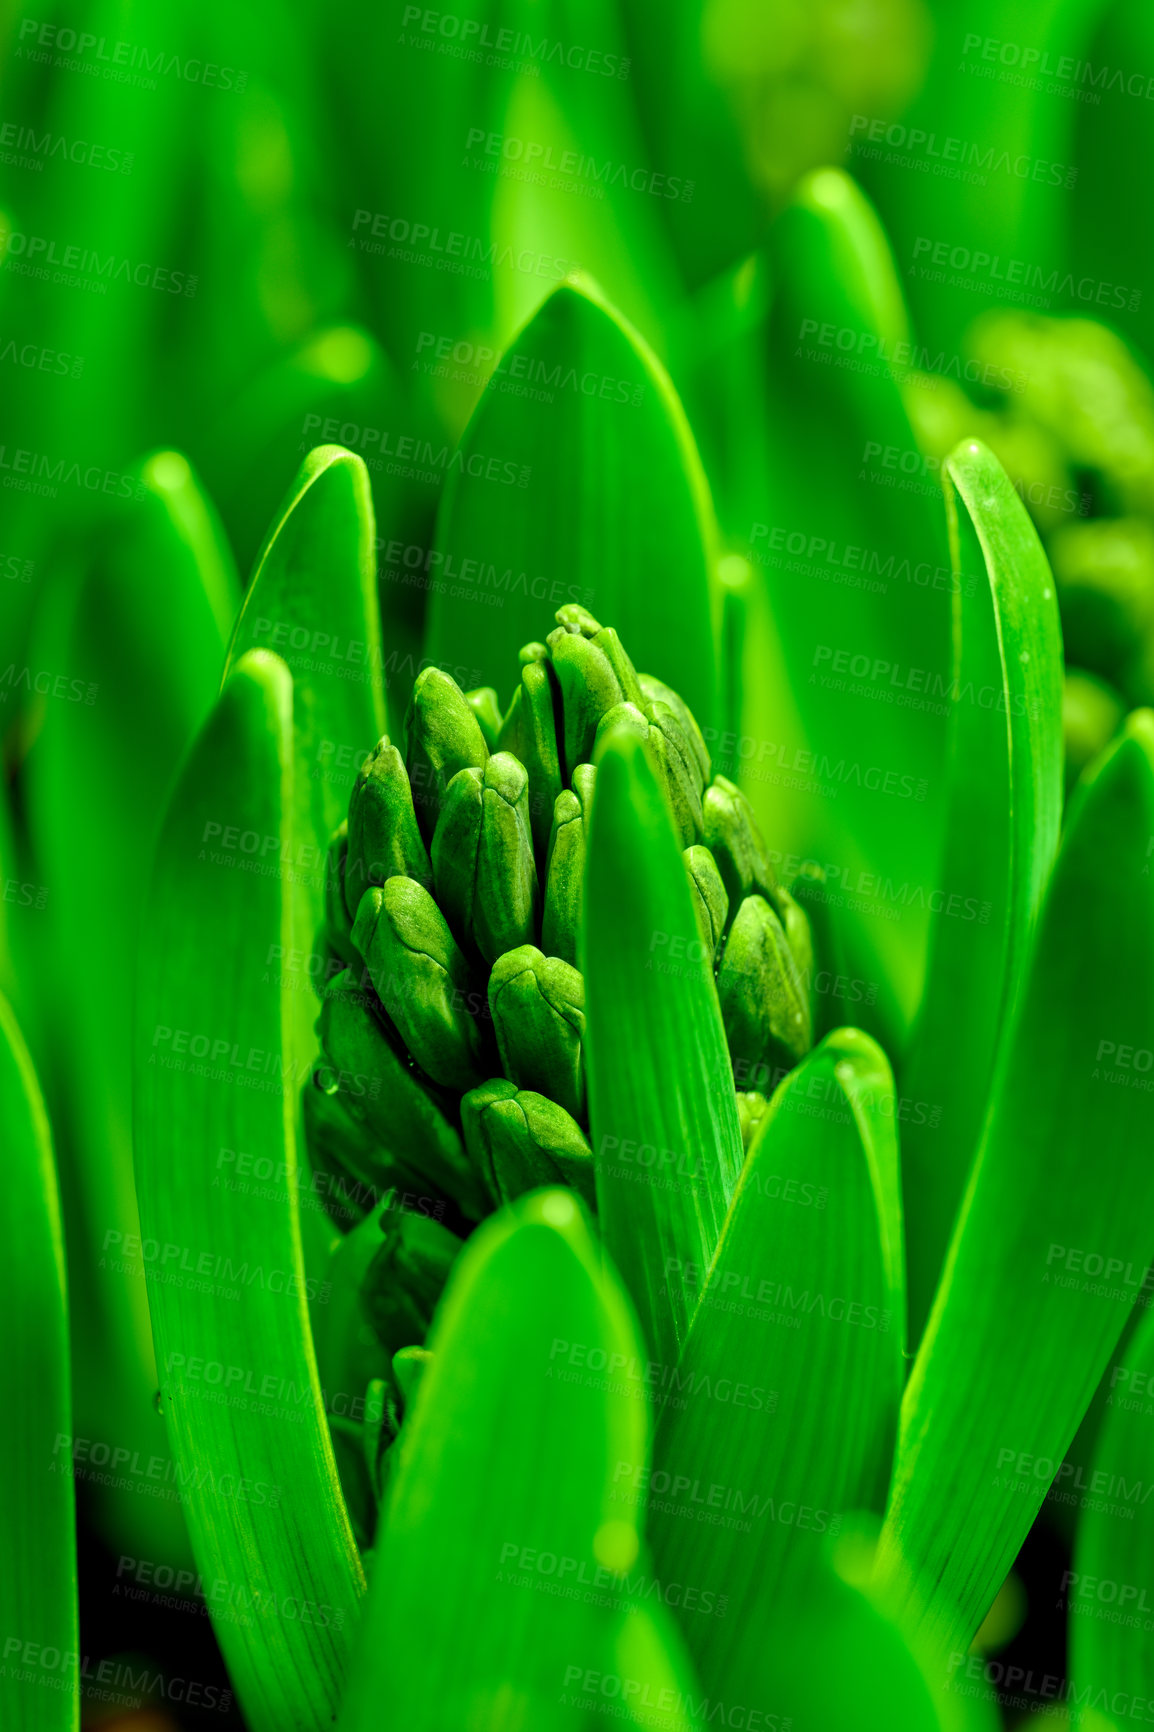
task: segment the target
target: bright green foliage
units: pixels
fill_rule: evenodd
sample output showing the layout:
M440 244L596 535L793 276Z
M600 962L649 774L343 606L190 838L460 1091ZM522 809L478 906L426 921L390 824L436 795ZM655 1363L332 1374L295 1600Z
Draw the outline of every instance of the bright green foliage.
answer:
M0 1307L11 1325L5 1381L6 1417L0 1448L0 1551L5 1563L0 1591L0 1623L17 1641L0 1673L0 1718L15 1732L75 1732L79 1722L77 1587L73 1530L75 1510L64 1247L50 1132L39 1085L21 1032L7 1002L0 998L0 1110L5 1128L5 1189L12 1220L20 1222L20 1231L0 1266ZM46 1666L43 1654L57 1657Z

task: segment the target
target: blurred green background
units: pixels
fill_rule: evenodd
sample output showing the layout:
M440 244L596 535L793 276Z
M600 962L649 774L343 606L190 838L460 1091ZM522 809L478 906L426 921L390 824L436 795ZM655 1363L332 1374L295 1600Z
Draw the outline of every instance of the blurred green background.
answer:
M1001 458L1043 535L1059 587L1067 658L1067 755L1071 780L1136 705L1154 702L1154 303L1145 197L1154 163L1154 14L1143 0L688 0L452 0L442 9L403 4L132 3L45 2L3 17L0 183L0 696L6 797L0 814L0 981L16 1003L51 1100L69 1245L77 1434L150 1453L162 1449L142 1271L125 1252L136 1230L127 1067L134 930L155 823L180 755L214 696L237 598L303 453L332 440L363 455L374 487L389 717L399 719L425 647L469 636L427 575L436 509L454 447L505 347L561 280L583 271L638 329L671 373L702 455L723 537L716 598L721 699L712 742L717 767L742 779L774 850L935 881L946 706L894 710L878 669L916 671L926 692L949 666L950 582L937 467L959 437L978 433ZM207 1622L127 1591L144 1559L171 1571L190 1567L177 1504L81 1484L89 1536L87 1626L112 1653L201 1642L208 1677ZM875 1029L898 1048L917 1006L929 917L864 925L857 964L878 997ZM508 399L548 402L575 383L504 369ZM220 1711L168 1705L156 1724L222 1723ZM849 575L863 570L903 601L882 611ZM207 594L178 570L180 556L213 573ZM887 801L862 782L871 769L901 790ZM874 852L846 860L846 834L865 834Z

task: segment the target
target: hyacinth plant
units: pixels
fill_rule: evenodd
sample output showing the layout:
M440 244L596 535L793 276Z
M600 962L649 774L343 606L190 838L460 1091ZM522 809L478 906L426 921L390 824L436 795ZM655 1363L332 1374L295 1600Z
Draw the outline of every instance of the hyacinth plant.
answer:
M952 706L937 924L912 1035L895 1035L885 991L846 1026L871 937L834 866L775 847L772 791L759 813L715 761L756 726L769 660L748 564L720 558L708 493L679 403L653 355L586 283L549 299L515 349L646 382L647 413L607 442L604 423L550 421L536 451L547 485L492 503L474 474L504 404L487 392L463 438L423 575L432 588L426 664L396 714L374 591L379 544L362 460L335 446L310 452L264 545L226 655L221 693L168 798L143 915L137 1022L137 1139L141 1226L163 1413L200 1579L250 1725L572 1726L576 1724L941 1727L996 1724L980 1648L968 1653L1107 1369L1141 1388L1151 1332L1127 1327L1148 1257L1145 1070L1154 1043L1153 724L1140 711L1079 786L1061 841L1061 649L1053 580L1020 498L987 448L968 440L944 462L953 610ZM6 1675L27 1725L72 1724L76 1657L69 1478L37 1470L70 1432L61 1370L12 1449L11 1541L21 1615L64 1687L50 1692L33 1664ZM185 465L170 455L141 470L157 510L132 604L147 606L149 555L182 558L185 645L211 655L230 590L209 514ZM13 1025L7 1079L34 1229L4 1280L44 1318L63 1368L62 1277L36 1083ZM1107 1718L1141 1693L1150 1662L1140 1630L1095 1619L1072 1598L1069 1703ZM1081 1513L1076 1568L1088 1578L1140 1582L1148 1518L1122 1523L1102 1496ZM499 569L533 573L544 541L573 583L525 581L482 610L459 555L504 541ZM1138 1402L1090 1433L1097 1489L1128 1481L1143 1450ZM930 1319L906 1340L919 1282Z
M849 1026L833 983L861 978L864 930L828 861L791 862L714 755L757 709L763 640L742 570L720 563L708 492L673 388L639 337L585 284L550 298L516 344L646 381L645 419L598 444L590 420L549 422L547 485L492 505L471 457L491 449L500 398L487 392L463 437L434 540L428 653L402 714L391 714L375 593L377 538L363 462L338 446L312 450L266 540L227 651L219 700L191 746L167 804L143 915L137 1021L137 1149L141 1226L163 1413L200 1576L250 1726L570 1727L582 1724L939 1727L996 1724L975 1639L998 1594L1105 1372L1140 1380L1153 1348L1146 1321L1127 1331L1150 1251L1147 1064L1154 1047L1154 719L1140 711L1080 783L1061 838L1061 649L1054 581L1020 498L987 448L964 441L943 464L953 590L953 701L936 925L912 1036ZM1072 1599L1069 1708L1108 1725L1141 1695L1151 1662L1140 1630L1095 1619ZM1076 1565L1086 1575L1133 1583L1154 1543L1144 1505L1125 1523L1103 1495L1081 1512ZM526 548L550 538L577 594L534 594L531 580L483 611L455 550L501 546L506 568L533 572ZM1138 1472L1141 1403L1112 1406L1093 1443L1098 1491ZM43 1643L74 1657L74 1605L65 1568L36 1578ZM50 1210L6 1280L60 1295ZM44 1147L27 1063L14 1055L5 1087L25 1105L28 1150ZM925 1332L907 1342L907 1264L932 1289ZM26 1497L67 1555L68 1495ZM28 1724L66 1723L69 1701L29 1684ZM151 479L187 501L188 476L171 466Z

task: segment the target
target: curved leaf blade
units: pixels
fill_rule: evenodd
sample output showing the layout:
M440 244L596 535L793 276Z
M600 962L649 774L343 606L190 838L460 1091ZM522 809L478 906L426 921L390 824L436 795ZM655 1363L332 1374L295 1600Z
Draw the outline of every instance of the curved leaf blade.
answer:
M1154 1115L1149 1097L1125 1085L1126 1070L1110 1071L1111 1046L1154 1049L1154 891L1148 871L1148 839L1154 832L1154 713L1137 712L1124 735L1081 786L1043 907L1028 977L1000 1065L984 1139L956 1225L942 1280L903 1403L894 1488L879 1549L878 1578L895 1607L941 1656L966 1649L1036 1515L1049 1482L1016 1466L1026 1460L1061 1462L1126 1321L1131 1300L1103 1294L1078 1274L1082 1253L1144 1268L1154 1245L1154 1174L1147 1156ZM1101 894L1103 862L1110 862L1110 896Z
M374 514L367 471L361 459L337 445L319 446L307 455L264 542L229 646L225 679L250 648L270 649L285 660L293 676L293 828L303 852L293 891L298 942L309 948L323 917L323 849L344 815L357 768L385 730L384 668L376 590Z
M1148 1307L1120 1362L1111 1369L1106 1411L1093 1458L1093 1485L1105 1488L1107 1496L1087 1498L1076 1531L1073 1566L1060 1584L1069 1609L1070 1675L1093 1702L1102 1689L1148 1698L1154 1693L1154 1652L1146 1628L1154 1601L1154 1510L1149 1501L1151 1450L1151 1379L1154 1375L1154 1316ZM1124 1486L1128 1505L1121 1519L1114 1491Z
M834 1032L780 1085L751 1147L709 1269L678 1270L698 1299L675 1378L666 1389L655 1449L656 1469L681 1495L653 1496L652 1541L659 1568L675 1579L699 1583L711 1572L723 1579L738 1615L694 1628L694 1651L708 1689L725 1691L734 1672L750 1680L785 1603L819 1566L823 1537L837 1532L846 1510L885 1505L903 1376L904 1302L898 1162L892 1077L882 1050L855 1029Z
M682 1269L709 1263L743 1159L729 1056L711 972L700 938L672 819L641 743L627 736L610 741L599 764L591 814L580 941L586 992L586 1055L599 1217L604 1239L637 1309L649 1344L664 1368L674 1368L693 1300L681 1277L666 1273L671 1261Z
M5 1189L9 1220L20 1227L9 1235L0 1271L0 1311L8 1319L5 1422L0 1432L0 1622L6 1634L5 1659L0 1668L0 1719L15 1732L71 1732L79 1725L78 1620L69 1346L64 1245L49 1124L31 1059L10 1006L0 997L0 1119L5 1131ZM53 1667L40 1661L46 1651L59 1656Z
M588 1670L608 1671L638 1601L658 1606L634 1513L614 1497L622 1463L632 1473L646 1458L648 1432L640 1342L626 1296L573 1194L549 1190L532 1193L483 1224L462 1252L428 1338L432 1357L403 1426L374 1554L373 1574L357 1661L341 1716L341 1732L376 1732L385 1698L392 1716L416 1732L437 1732L444 1727L530 1726L548 1731L587 1726L581 1685ZM657 1676L678 1669L679 1645L660 1627L633 1633Z
M866 1026L885 1043L901 1044L918 1001L929 928L935 918L945 732L944 707L934 694L948 679L950 569L938 487L922 463L891 355L906 336L900 283L879 220L858 186L839 170L821 169L805 177L773 229L768 253L775 286L767 330L768 470L745 548L763 580L781 644L785 684L756 695L746 750L767 754L749 765L743 782L765 832L785 853L802 852L831 868L858 975L879 984L878 1004Z
M543 623L561 603L579 601L617 631L638 668L655 674L679 692L703 728L714 724L715 686L712 584L715 532L707 484L682 407L661 364L638 333L604 301L589 279L573 278L553 293L507 351L465 430L438 512L435 579L428 624L428 655L445 665L479 666L478 684L494 684L503 695L520 644L544 636ZM555 386L555 401L546 404L510 392L523 379L539 397Z
M1043 549L1024 506L995 456L977 440L957 446L944 465L954 574L984 568L989 585L982 594L954 591L954 645L946 836L940 878L944 884L965 886L965 914L973 903L978 917L941 919L933 931L923 1004L902 1083L908 1098L935 1104L941 1122L910 1118L903 1140L910 1223L911 1336L917 1340L930 1307L949 1233L980 1138L996 1058L1057 846L1062 803L1062 645L1055 586Z
M139 1265L127 1270L119 1249L140 1236L132 1150L133 966L158 817L186 748L213 704L240 591L228 546L209 499L182 453L160 449L131 469L136 499L109 507L101 521L77 538L39 622L33 665L70 671L81 701L47 703L25 767L29 828L47 892L46 922L55 978L68 980L68 994L40 991L48 1093L60 1148L61 1191L69 1239L77 1430L147 1456L157 1450L159 1427L153 1404L156 1381L146 1293ZM126 1549L138 1545L152 1556L188 1561L187 1542L176 1511L163 1501L94 1484L92 1496ZM45 981L41 954L27 973L30 987ZM85 870L76 870L78 839L84 838Z
M292 687L285 665L266 651L242 657L184 766L163 825L145 919L138 1015L137 1161L142 1234L163 1249L146 1266L167 1428L198 1567L204 1580L243 1586L263 1615L250 1624L222 1620L217 1632L248 1719L256 1729L321 1728L335 1713L363 1578L337 1480L309 1328L297 1198L296 1091L287 995L260 982L269 947L292 941L285 867L246 872L212 846L222 823L273 841L282 860L292 837ZM238 1150L267 1161L283 1181L258 1203L228 1184L229 1156ZM301 1601L329 1608L325 1624L292 1617Z

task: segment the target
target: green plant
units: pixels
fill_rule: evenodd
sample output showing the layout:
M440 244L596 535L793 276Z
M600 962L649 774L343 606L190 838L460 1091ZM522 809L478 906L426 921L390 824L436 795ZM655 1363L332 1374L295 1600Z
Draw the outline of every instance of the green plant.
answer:
M468 697L434 668L415 682L405 767L387 747L382 683L293 665L293 632L358 642L368 672L384 667L373 604L373 526L362 464L335 447L312 453L267 540L235 631L222 695L182 768L159 839L140 988L138 1154L143 1232L178 1257L212 1251L205 1292L149 1271L163 1403L202 1577L245 1586L261 1618L218 1631L250 1723L375 1725L383 1700L413 1725L577 1726L610 1699L638 1724L697 1725L721 1704L800 1725L985 1725L992 1708L959 1687L967 1654L1049 1483L1002 1463L1062 1459L1128 1319L1126 1302L1077 1303L1053 1266L1054 1245L1140 1268L1148 1254L1144 1092L1110 1056L1154 1049L1154 909L1145 858L1154 823L1154 720L1140 712L1080 787L1061 848L1061 662L1054 583L1024 508L994 457L971 441L944 464L954 586L954 668L941 890L919 1021L890 1054L821 1001L816 974L852 974L856 926L829 876L807 869L775 896L809 997L818 1046L766 1035L744 1047L682 853L701 834L726 880L733 864L694 806L700 763L689 718L625 657L692 690L704 740L717 736L718 688L741 715L749 641L714 667L710 633L687 644L682 620L723 618L709 505L674 396L638 340L600 301L563 289L521 342L625 347L659 389L647 439L669 454L648 509L690 523L646 588L620 592L636 626L616 637L613 549L640 520L628 443L552 461L545 492L502 522L464 479L443 503L436 546L558 529L579 495L608 540L598 610L567 604L545 651L530 595L484 627L477 610L453 615L483 677ZM496 1070L484 1031L456 1020L450 993L538 931L529 861L550 881L546 817L563 781L593 755L597 771L560 806L586 833L576 951L583 981L590 1138L573 1061L579 1002L566 975L563 1031L532 995L496 1014L505 1087L466 1089ZM442 1089L438 1105L367 1016L363 982L335 976L320 1023L328 1062L315 1085L314 995L291 990L296 971L360 962ZM745 1101L745 1158L732 1061L754 1052L791 1066L766 1103ZM906 1254L930 1318L906 1383ZM516 698L500 717L496 650L528 637ZM406 1114L375 1120L357 1081L385 1076L406 1094ZM530 1188L553 1173L514 1085L528 1080L558 1175L578 1191ZM573 943L575 875L550 907L560 950ZM941 1108L911 1134L909 1098ZM435 964L406 995L414 950ZM302 1144L295 1103L304 1083L310 1141ZM514 1196L456 1250L477 1214Z

